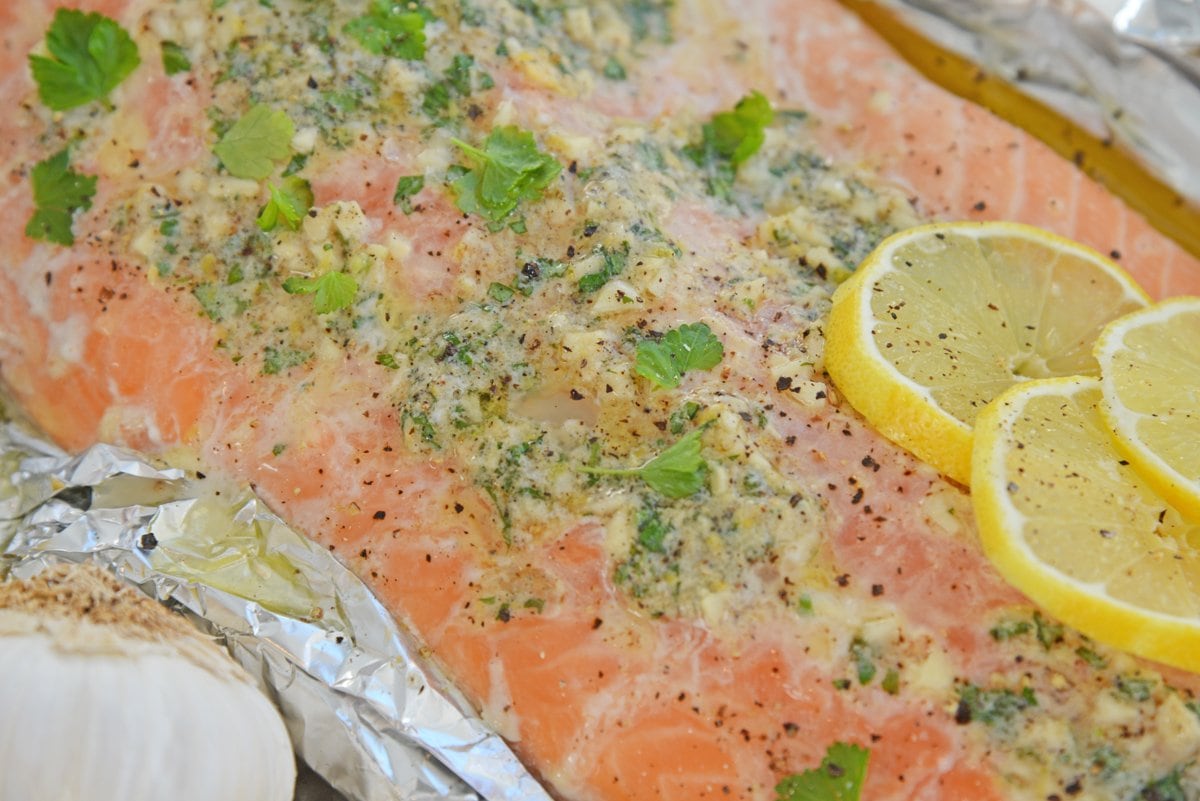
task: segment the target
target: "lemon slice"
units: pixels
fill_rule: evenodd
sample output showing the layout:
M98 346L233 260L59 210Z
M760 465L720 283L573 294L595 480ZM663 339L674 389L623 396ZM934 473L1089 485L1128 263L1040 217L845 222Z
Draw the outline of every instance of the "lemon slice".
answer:
M1101 368L1103 400L1100 410L1115 436L1118 450L1125 455L1146 481L1190 519L1200 522L1200 298L1177 298L1114 321L1102 333L1094 351Z
M979 410L1006 388L1023 379L1098 373L1092 350L1096 336L1108 321L1146 305L1149 299L1129 275L1094 251L1035 227L1011 223L940 223L910 229L886 239L835 293L827 331L826 368L847 401L885 435L952 478L969 483L972 427Z
M1005 579L1051 613L1096 640L1139 655L1193 671L1200 671L1200 529L1188 523L1160 496L1155 493L1119 455L1097 407L1101 398L1100 381L1086 376L1025 382L1005 392L977 417L971 492L983 549Z

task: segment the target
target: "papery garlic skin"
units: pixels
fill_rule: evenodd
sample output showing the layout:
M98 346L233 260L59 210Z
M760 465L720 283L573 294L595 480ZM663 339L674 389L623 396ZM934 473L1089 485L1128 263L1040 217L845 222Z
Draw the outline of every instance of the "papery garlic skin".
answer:
M169 630L151 631L153 638L130 634L129 628L55 616L44 610L0 609L0 799L33 801L289 801L294 794L295 764L291 744L279 713L229 656L196 634L182 637Z

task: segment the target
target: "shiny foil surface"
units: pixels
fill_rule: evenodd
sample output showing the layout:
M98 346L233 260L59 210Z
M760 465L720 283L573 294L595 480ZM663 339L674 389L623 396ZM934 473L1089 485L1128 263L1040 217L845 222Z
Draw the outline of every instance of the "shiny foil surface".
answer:
M55 563L93 561L151 596L181 609L225 643L237 661L256 677L281 709L298 755L322 781L302 782L296 798L313 801L335 798L324 782L352 801L427 800L549 801L549 797L502 740L472 714L467 705L413 647L364 585L330 554L291 529L244 488L221 485L199 474L156 467L129 450L100 444L72 457L12 423L0 424L0 571L24 579Z
M1139 158L1149 170L1193 203L1200 203L1200 43L1200 3L1195 0L877 0L898 11L905 22L936 43L962 55L1058 111L1100 139L1110 139Z

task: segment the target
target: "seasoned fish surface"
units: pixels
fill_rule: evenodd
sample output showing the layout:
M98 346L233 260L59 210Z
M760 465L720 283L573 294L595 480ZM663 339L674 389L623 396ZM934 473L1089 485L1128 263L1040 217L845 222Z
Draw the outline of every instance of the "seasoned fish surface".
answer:
M116 21L138 51L136 67L73 108L54 109L32 77L28 55L48 58L55 3L20 0L0 8L3 186L0 190L0 378L28 415L67 448L113 440L252 483L281 515L340 555L424 643L491 724L563 799L774 799L778 782L816 766L838 741L870 750L863 799L1190 797L1200 792L1200 681L1104 648L1040 613L1001 580L979 551L966 493L873 432L840 398L822 370L823 326L833 289L884 236L930 218L1015 219L1044 226L1111 254L1155 296L1200 293L1200 265L1074 167L1022 133L925 82L836 2L450 0L422 3L230 0L93 0L79 5Z

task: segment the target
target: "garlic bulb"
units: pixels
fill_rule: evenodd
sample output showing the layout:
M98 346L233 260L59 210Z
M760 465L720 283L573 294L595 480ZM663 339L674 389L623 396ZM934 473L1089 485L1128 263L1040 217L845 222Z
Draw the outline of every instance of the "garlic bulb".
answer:
M286 801L292 797L296 769L290 742L278 712L236 663L179 616L93 567L59 566L31 580L0 583L0 787L0 798L28 801L189 801Z

